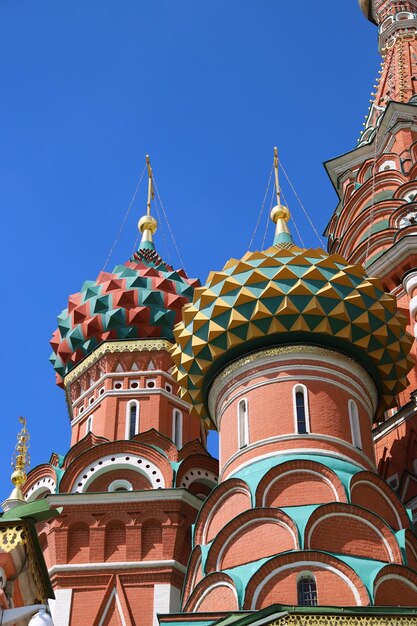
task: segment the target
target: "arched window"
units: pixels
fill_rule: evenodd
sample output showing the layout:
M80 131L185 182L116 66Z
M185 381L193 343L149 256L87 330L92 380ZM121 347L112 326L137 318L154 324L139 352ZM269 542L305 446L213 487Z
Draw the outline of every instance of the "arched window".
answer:
M86 425L86 434L88 434L90 432L92 432L93 420L93 415L90 415L87 420Z
M173 409L172 430L172 439L177 448L180 449L182 446L182 441L183 419L182 413L177 409Z
M139 431L139 405L138 401L134 400L129 402L127 406L126 419L126 439L129 439L135 436Z
M351 431L352 443L357 449L362 450L362 446L360 430L360 425L357 405L354 400L350 399L348 403L348 408L349 416Z
M308 402L308 393L305 385L296 385L293 389L294 414L296 431L299 434L305 434L310 432Z
M300 577L297 582L297 602L299 606L318 606L317 597L317 590L315 578L310 574L306 573L306 574L303 573Z
M238 433L239 447L240 449L247 446L249 442L248 421L248 408L246 399L241 399L238 404Z

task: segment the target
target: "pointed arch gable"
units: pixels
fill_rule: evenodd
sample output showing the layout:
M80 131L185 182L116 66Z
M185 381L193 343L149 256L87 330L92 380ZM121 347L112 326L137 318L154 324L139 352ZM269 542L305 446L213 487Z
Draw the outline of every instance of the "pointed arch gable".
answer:
M270 469L261 480L256 491L256 506L262 507L275 506L290 506L295 503L298 505L303 504L320 504L337 501L347 502L345 490L338 476L331 470L322 464L315 461L303 460L294 460L285 462ZM305 483L309 485L307 490Z
M312 551L301 551L275 557L263 564L247 583L243 610L259 610L275 603L293 605L297 605L297 581L300 574L307 571L316 577L317 584L317 593L320 605L337 606L367 606L371 602L365 586L354 570L335 557L322 552ZM338 589L335 595L334 589Z
M307 523L305 530L304 544L306 549L324 550L329 552L361 557L392 563L402 563L401 551L393 532L383 520L367 510L357 506L338 503L318 507L311 515Z
M362 471L353 476L350 483L350 494L352 504L368 509L386 521L394 530L398 530L409 527L410 523L407 513L404 506L398 497L385 481L376 474L366 471Z
M224 570L251 562L254 556L247 547L256 543L256 560L274 555L283 552L299 549L297 524L285 513L277 509L257 509L246 511L237 516L224 526L217 535L210 549L206 563L206 572Z

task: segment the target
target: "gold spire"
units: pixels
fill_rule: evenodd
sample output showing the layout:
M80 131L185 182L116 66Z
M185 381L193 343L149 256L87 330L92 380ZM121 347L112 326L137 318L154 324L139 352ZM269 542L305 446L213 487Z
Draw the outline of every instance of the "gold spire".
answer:
M271 219L276 225L274 244L281 243L293 243L292 237L286 223L290 220L290 213L287 207L281 204L281 193L279 184L278 169L278 151L277 147L274 147L274 164L275 184L275 188L277 203L277 205L272 208L270 215Z
M19 420L23 427L17 436L17 442L12 460L12 466L14 470L11 476L11 481L15 487L9 497L9 500L24 500L21 488L26 482L27 478L26 472L29 469L30 459L28 452L30 436L26 426L26 419L19 416Z
M153 235L157 229L157 220L151 216L151 202L154 198L153 174L149 155L146 155L146 162L148 173L148 189L147 208L147 212L145 216L141 217L138 223L138 228L142 235L140 247L147 242L153 246Z

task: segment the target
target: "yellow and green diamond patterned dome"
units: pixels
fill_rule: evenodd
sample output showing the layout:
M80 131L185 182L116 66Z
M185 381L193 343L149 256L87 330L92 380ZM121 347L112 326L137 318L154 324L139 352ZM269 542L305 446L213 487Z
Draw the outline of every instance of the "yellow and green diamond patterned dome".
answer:
M397 310L395 297L385 293L381 281L376 278L369 278L361 265L350 265L338 254L329 255L322 250L300 249L294 245L285 223L290 215L276 213L277 233L273 247L261 252L247 252L241 260L229 259L222 271L210 273L206 285L195 289L193 301L183 307L183 321L175 326L174 333L177 344L173 347L172 354L176 368L175 376L181 387L181 397L191 404L194 413L207 418L206 397L213 378L227 363L247 353L267 346L283 344L306 343L330 346L351 355L367 369L373 377L379 390L378 417L386 409L396 404L395 396L407 386L406 376L413 364L409 354L414 339L406 330L406 318Z

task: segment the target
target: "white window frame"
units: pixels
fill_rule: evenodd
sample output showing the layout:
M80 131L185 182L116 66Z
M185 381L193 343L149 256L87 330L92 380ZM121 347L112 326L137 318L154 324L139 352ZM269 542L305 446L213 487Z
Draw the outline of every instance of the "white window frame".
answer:
M181 449L183 444L183 416L182 412L178 409L174 407L172 414L172 440L178 449Z
M294 433L302 435L308 434L311 432L310 421L309 409L308 392L308 388L303 384L298 383L294 386L292 390L293 402L294 424ZM296 399L296 395L299 391L303 394L304 402L304 408L306 428L306 433L299 433L298 430L297 407Z
M248 411L248 402L246 398L243 398L239 400L237 407L238 433L238 439L239 449L242 449L248 446L249 442L249 434Z
M125 439L129 439L139 433L139 423L140 405L137 400L132 400L127 403L126 410L125 434ZM136 407L136 414L135 431L134 435L130 435L130 414L132 405Z
M94 415L90 415L87 419L86 424L86 435L90 432L92 432L93 423L93 419Z
M353 446L359 450L362 450L362 444L360 424L359 414L358 407L356 403L353 399L349 399L348 404L349 422L350 420L351 437Z

